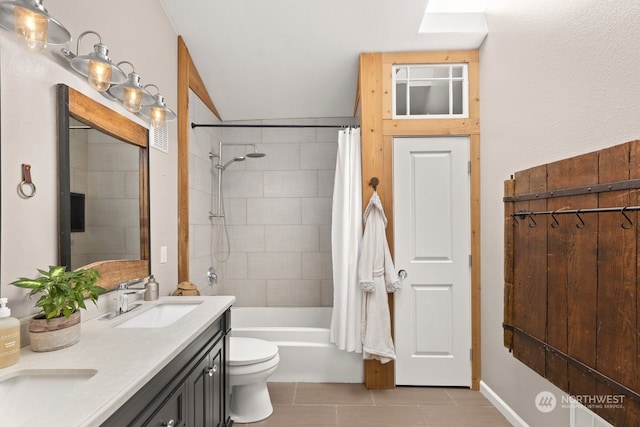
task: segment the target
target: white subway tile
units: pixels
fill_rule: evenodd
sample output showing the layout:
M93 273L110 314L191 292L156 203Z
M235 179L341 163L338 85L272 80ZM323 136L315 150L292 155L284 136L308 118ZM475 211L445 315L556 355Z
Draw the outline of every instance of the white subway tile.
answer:
M310 225L284 225L280 226L265 226L265 251L270 252L310 252L319 250L318 230L316 226Z
M302 270L304 279L332 279L332 264L331 253L327 252L317 252L313 253L302 253Z
M302 224L331 224L332 208L332 198L324 197L326 198L305 198L301 199L302 207Z
M309 307L320 306L322 302L321 287L321 282L318 280L269 280L267 283L267 306L276 307Z
M263 226L248 226L228 226L229 240L232 252L265 252L265 231Z
M318 197L328 197L332 198L333 194L334 186L335 173L335 169L330 170L318 170Z
M313 197L317 196L318 190L318 177L316 171L264 171L264 197Z
M301 200L297 198L251 198L247 200L247 224L268 225L301 224Z
M225 280L221 287L220 295L232 295L236 297L236 300L233 306L261 306L263 307L267 305L267 280Z
M247 253L248 276L252 279L302 279L302 262L300 253Z
M319 143L305 144L301 152L301 169L306 170L310 169L319 170L335 170L337 154L337 142L335 143Z

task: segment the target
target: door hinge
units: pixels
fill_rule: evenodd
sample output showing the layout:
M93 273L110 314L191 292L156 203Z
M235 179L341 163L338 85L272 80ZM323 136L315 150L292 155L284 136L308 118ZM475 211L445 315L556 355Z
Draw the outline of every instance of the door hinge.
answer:
M473 361L473 350L471 347L469 354L470 352L470 360Z
M468 161L468 174L471 174L471 161Z
M472 267L472 256L470 253L469 258L469 267Z

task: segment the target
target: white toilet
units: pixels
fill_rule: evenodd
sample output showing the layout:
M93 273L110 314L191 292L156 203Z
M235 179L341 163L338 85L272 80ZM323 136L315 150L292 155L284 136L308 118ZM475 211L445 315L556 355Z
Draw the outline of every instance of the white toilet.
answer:
M230 337L229 375L231 390L230 415L232 420L237 424L257 422L270 416L273 410L266 382L267 378L273 374L280 360L277 345L271 342L254 338L240 337Z

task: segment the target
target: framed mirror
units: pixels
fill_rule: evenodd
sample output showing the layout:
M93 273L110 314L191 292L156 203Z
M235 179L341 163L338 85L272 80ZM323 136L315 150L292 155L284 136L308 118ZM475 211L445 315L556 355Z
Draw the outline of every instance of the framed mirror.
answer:
M59 184L59 265L66 265L69 269L94 268L100 272L101 278L98 284L109 290L119 283L134 278L146 277L150 274L148 140L148 129L132 121L66 85L61 84L57 88L58 106Z

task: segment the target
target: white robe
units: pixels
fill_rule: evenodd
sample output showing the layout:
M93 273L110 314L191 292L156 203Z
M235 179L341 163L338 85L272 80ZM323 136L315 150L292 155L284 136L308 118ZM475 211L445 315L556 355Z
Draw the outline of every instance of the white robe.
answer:
M361 243L358 270L359 284L364 293L362 315L362 331L363 359L378 359L383 364L395 359L395 350L391 334L390 314L388 304L387 292L394 292L401 287L391 257L385 233L387 222L380 200L375 190L363 215L365 227Z

